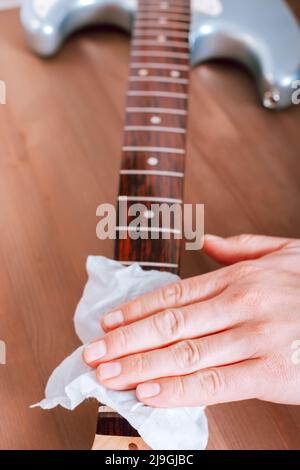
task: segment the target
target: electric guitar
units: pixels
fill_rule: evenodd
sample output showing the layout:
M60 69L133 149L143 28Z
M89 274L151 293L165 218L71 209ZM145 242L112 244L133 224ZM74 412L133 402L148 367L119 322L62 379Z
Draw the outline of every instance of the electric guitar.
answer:
M216 57L228 57L245 63L255 76L264 106L271 108L282 108L291 103L291 77L300 78L300 58L292 53L295 44L300 44L299 28L291 13L281 0L194 0L146 0L132 1L92 0L88 2L79 0L27 0L22 10L22 20L30 47L42 56L53 55L72 31L88 24L110 23L130 31L132 35L126 110L118 202L145 204L145 219L151 217L151 203L163 203L169 205L182 204L186 145L190 59L193 64ZM128 231L129 217L126 211L124 223L118 222L118 237L115 244L115 258L127 266L136 262L146 269L159 269L178 273L180 261L180 240L174 236L131 239L124 236ZM131 426L119 415L105 406L100 406L94 449L148 449L146 445ZM285 31L283 37L272 28L272 17L281 15ZM291 54L282 54L282 41ZM158 226L155 231L161 233L167 228Z

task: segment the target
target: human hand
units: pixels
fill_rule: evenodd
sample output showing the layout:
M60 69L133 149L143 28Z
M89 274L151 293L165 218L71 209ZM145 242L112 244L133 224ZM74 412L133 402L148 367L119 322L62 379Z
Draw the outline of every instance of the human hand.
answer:
M204 249L208 255L220 262L229 266L210 273L181 281L145 295L124 305L103 317L102 322L105 335L85 349L83 357L87 364L97 368L97 378L102 385L115 390L136 389L137 398L145 404L156 407L196 406L254 398L289 404L300 404L300 240L285 239L250 235L244 235L226 239L210 236L205 237Z

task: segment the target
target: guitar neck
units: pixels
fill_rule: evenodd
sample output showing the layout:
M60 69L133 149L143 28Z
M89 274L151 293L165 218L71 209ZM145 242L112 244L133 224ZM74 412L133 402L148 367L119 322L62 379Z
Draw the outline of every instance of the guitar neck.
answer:
M117 231L118 235L115 245L115 258L125 264L139 263L143 268L165 270L175 273L179 272L181 227L174 227L170 222L165 225L158 220L151 224L155 206L163 204L181 209L183 190L186 143L189 73L189 48L190 2L186 0L139 0L133 31L126 112L118 202L119 214ZM126 420L107 407L101 406L99 410L97 432L93 449L148 449L146 445ZM134 214L128 212L134 207L142 214L142 220L139 227L131 225Z
M159 219L155 225L153 219L153 207L163 204L169 206L182 204L186 145L189 74L189 48L190 2L186 0L155 1L139 0L133 31L129 71L129 84L128 88L118 203L119 205L118 236L115 246L115 258L127 265L137 262L144 268L167 270L176 273L179 269L181 228L170 224L164 226ZM128 215L128 208L134 204L139 204L142 209L142 236L137 239L139 228L130 226L133 217Z

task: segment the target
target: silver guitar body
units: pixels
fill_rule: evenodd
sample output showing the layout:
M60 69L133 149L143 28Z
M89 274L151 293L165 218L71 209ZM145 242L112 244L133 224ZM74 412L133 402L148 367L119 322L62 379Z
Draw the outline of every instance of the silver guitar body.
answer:
M192 23L190 37L191 65L194 66L204 61L219 58L235 60L245 65L255 78L262 102L266 108L277 109L287 107L292 103L292 96L295 90L295 82L300 79L300 27L284 0L192 0ZM21 12L21 19L30 48L39 55L49 57L56 53L66 38L73 32L89 25L111 24L129 32L130 34L137 5L137 0L25 0Z

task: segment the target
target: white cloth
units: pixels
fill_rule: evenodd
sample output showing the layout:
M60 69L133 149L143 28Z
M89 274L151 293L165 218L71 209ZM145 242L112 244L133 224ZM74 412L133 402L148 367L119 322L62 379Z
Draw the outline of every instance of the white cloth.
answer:
M45 409L49 409L59 405L72 410L84 400L93 397L102 403L112 408L128 420L152 449L159 450L197 450L206 448L208 437L207 421L203 408L182 408L170 409L152 408L144 405L137 401L134 391L112 391L105 388L96 381L95 371L84 364L81 357L83 345L61 363L52 374L48 382L45 393L46 398L36 405ZM160 287L178 279L175 275L169 273L156 271L144 271L136 264L129 267L124 267L118 262L102 257L89 257L87 261L88 281L81 300L77 308L74 319L76 332L83 343L87 343L101 335L99 320L101 316L125 301L132 299L142 294Z

